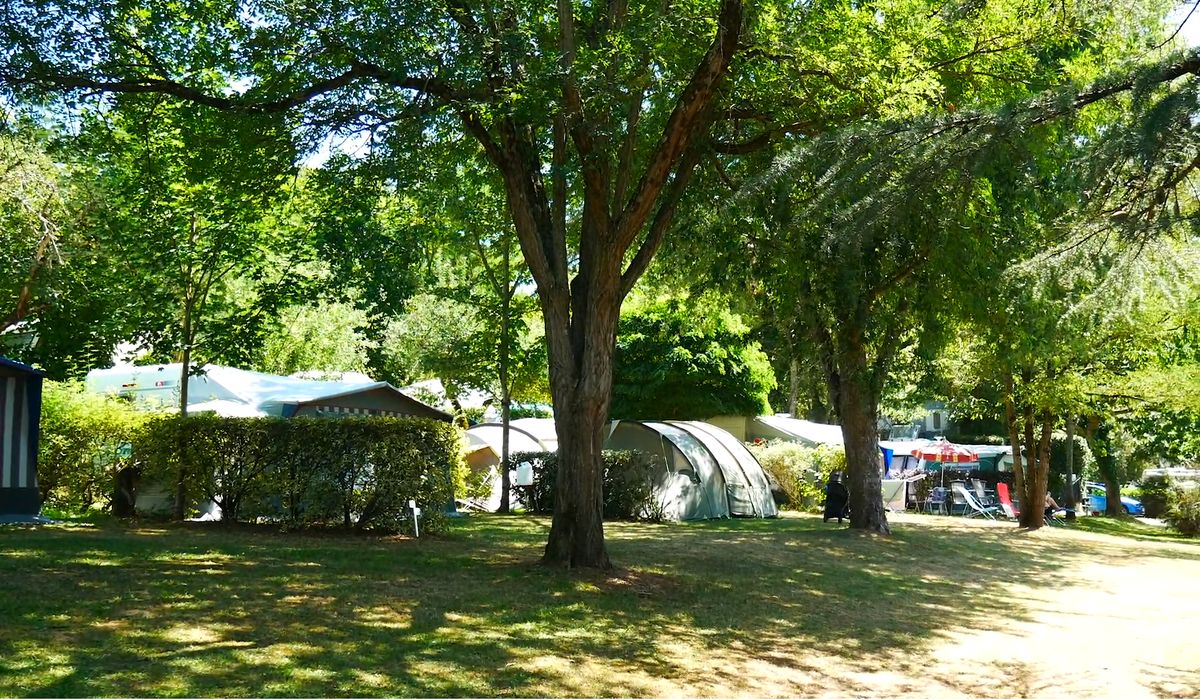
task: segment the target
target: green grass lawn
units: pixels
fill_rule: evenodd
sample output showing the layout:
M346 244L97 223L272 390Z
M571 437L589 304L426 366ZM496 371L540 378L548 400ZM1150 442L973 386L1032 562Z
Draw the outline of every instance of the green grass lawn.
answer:
M1200 543L1197 538L1185 536L1166 526L1149 524L1128 516L1120 517L1080 516L1072 526L1082 531L1095 532L1141 540L1156 541L1171 541Z
M809 653L869 666L904 658L919 667L921 655L953 629L995 629L1023 617L1013 584L1046 589L1066 585L1056 568L1104 554L1104 547L1011 528L960 525L958 519L912 516L893 538L863 537L809 515L770 521L725 521L664 525L613 523L606 526L612 557L623 569L609 575L551 570L535 565L549 524L541 518L474 516L458 521L447 536L414 540L285 534L201 525L126 528L116 524L0 530L0 696L331 696L656 695L704 680L739 688L725 659L803 669ZM1200 549L1178 548L1180 557L1200 560Z

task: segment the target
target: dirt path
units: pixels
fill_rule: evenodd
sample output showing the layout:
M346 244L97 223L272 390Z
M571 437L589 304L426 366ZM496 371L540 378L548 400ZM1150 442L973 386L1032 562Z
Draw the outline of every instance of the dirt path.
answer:
M903 657L863 660L780 646L779 653L753 659L734 648L708 650L708 671L698 674L697 683L682 686L646 680L648 694L722 696L895 697L1040 697L1103 698L1200 697L1200 547L1170 543L1143 542L1063 529L1048 529L1028 536L1036 547L1039 539L1074 540L1095 554L1095 559L1060 572L1072 583L1052 589L1014 585L1009 591L1013 606L1020 609L1019 621L995 620L985 628L951 625L929 652L918 658ZM1012 527L1007 524L958 521L953 527ZM918 516L900 515L892 517L899 524Z

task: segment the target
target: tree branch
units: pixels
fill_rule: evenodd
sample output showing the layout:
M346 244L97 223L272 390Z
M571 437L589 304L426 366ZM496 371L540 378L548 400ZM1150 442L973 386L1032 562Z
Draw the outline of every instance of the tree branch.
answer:
M738 47L743 17L743 6L741 0L723 0L718 21L718 28L712 44L678 100L667 122L662 138L632 196L617 221L615 229L617 249L624 250L630 246L649 216L660 193L678 160L690 145L716 92L717 85L726 74Z
M621 298L626 297L646 270L666 235L678 206L701 158L702 150L694 146L681 159L665 196L661 199L658 209L647 234L637 252L621 277Z
M257 101L243 96L228 97L212 94L172 79L147 76L138 76L108 80L79 74L61 74L42 76L0 74L0 82L11 86L34 85L62 91L87 90L102 92L137 94L163 94L221 110L257 114L267 114L284 112L364 79L374 80L378 83L434 96L446 102L456 102L484 96L480 91L464 89L432 76L411 76L388 71L378 66L354 59L346 70L335 76L319 81L275 99Z

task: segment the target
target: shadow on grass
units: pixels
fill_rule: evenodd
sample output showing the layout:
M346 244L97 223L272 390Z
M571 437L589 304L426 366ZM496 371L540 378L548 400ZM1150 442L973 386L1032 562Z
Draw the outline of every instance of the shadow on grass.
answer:
M807 649L834 655L867 671L888 664L920 663L919 655L950 631L997 629L1028 614L1011 587L1053 588L1066 584L1056 571L1076 560L1122 554L1109 545L1081 546L1001 527L980 527L936 518L902 526L892 538L864 536L810 517L665 525L619 523L606 525L612 557L625 568L614 573L570 573L537 566L548 523L538 518L477 516L458 522L447 536L419 540L269 534L195 526L0 531L0 569L8 584L0 594L0 695L75 696L109 695L268 696L414 695L418 696L655 695L658 682L706 681L737 689L746 683L737 668L719 663L722 658L758 659L820 679L821 671L804 658ZM817 692L820 685L791 687L794 695Z

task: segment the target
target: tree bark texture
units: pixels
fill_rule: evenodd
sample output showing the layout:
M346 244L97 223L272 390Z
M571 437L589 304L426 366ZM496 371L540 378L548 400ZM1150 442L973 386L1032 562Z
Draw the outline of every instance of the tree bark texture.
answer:
M850 499L850 527L885 534L891 534L882 500L881 473L881 454L878 444L878 402L869 373L865 346L860 335L852 334L843 343L839 353L840 379L839 406L848 470L847 486Z
M1045 498L1048 490L1050 443L1054 421L1053 416L1044 410L1040 415L1040 426L1036 426L1032 424L1033 408L1027 408L1025 429L1028 466L1024 475L1020 524L1028 529L1037 529L1044 525ZM1034 435L1039 427L1040 433L1034 442Z

